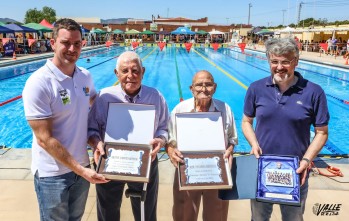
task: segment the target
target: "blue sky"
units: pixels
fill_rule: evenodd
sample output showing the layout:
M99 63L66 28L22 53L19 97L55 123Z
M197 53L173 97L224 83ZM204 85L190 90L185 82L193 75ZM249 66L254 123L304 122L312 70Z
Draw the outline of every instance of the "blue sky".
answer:
M1 2L1 12L0 17L4 18L7 17L23 22L25 13L28 9L36 8L41 10L43 6L47 6L56 10L57 17L98 17L102 19L119 18L126 18L124 17L150 19L152 15L166 17L185 17L195 19L208 17L211 24L229 24L233 23L237 24L241 23L248 24L248 17L249 3L252 3L250 19L250 23L255 26L274 26L285 23L285 25L297 22L299 0L215 0L211 1L207 0L175 0L171 1L167 0L150 0L146 1L136 0L124 0L122 1L114 0L18 0L7 0ZM301 20L306 18L313 17L317 19L322 18L326 18L330 21L341 20L349 20L348 14L349 10L348 0L302 0Z

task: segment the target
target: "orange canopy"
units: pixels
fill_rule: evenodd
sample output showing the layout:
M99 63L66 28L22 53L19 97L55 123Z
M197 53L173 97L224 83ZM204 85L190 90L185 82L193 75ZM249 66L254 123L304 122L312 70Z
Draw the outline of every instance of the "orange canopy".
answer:
M44 19L39 23L42 25L51 29L53 28L53 25L48 22L48 21Z

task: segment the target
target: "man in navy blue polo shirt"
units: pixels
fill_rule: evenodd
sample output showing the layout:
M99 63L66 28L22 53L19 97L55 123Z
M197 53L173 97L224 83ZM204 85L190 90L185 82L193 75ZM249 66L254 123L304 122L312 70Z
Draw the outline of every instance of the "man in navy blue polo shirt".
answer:
M303 220L303 216L308 189L308 184L307 180L308 176L307 171L311 161L315 158L326 142L328 137L328 128L329 116L326 97L323 89L319 86L303 78L295 69L298 64L299 54L299 50L295 40L288 38L282 39L271 39L266 42L266 53L270 67L271 76L257 81L251 84L246 94L244 108L244 114L242 122L242 129L245 136L252 148L251 153L258 158L260 154L291 155L296 155L301 159L299 167L296 172L300 174L301 182L301 207L294 206L280 205L283 221L294 220ZM252 221L269 220L272 212L273 204L251 200ZM314 125L315 135L314 139L310 142L310 126ZM256 126L254 130L253 126L253 121L256 117Z

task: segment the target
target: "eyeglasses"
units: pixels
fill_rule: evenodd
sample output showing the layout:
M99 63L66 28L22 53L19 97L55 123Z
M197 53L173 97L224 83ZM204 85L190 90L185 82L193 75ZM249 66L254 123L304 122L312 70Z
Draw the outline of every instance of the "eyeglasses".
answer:
M215 84L216 83L196 83L198 84L193 84L194 89L197 90L202 90L204 86L207 90L212 90L214 88Z
M289 67L291 64L297 57L295 57L291 60L285 60L281 61L277 60L271 60L269 61L272 66L278 66L279 64L284 67Z

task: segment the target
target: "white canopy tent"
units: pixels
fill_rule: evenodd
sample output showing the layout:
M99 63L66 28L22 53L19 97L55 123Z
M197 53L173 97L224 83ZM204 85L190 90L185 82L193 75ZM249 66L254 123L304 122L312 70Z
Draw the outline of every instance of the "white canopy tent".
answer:
M311 29L307 28L303 29L298 29L290 28L288 29L286 28L279 31L281 33L294 33L311 32L328 32L345 31L349 31L349 27L340 27L338 28L325 28Z
M221 32L221 31L216 30L214 31L208 32L210 36L211 41L212 43L213 36L216 35L223 35L223 42L225 38L226 40L226 33L225 32Z
M216 35L221 34L222 35L226 33L219 31L214 30L216 31L212 31L208 33L211 35Z
M349 27L328 27L306 28L295 28L287 27L278 31L281 35L281 37L297 36L298 38L303 40L304 41L313 42L311 41L318 42L323 41L328 39L329 37L333 38L334 37L338 38L340 37L343 39L347 39L349 36Z

